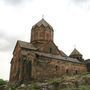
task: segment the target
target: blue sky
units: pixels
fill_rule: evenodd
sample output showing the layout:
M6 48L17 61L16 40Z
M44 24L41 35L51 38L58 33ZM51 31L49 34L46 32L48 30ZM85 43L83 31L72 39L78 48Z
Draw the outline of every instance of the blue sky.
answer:
M88 0L0 0L0 46L0 62L1 60L0 67L0 78L7 79L7 80L9 79L10 67L10 62L12 57L12 53L15 46L17 40L27 41L28 42L30 41L30 37L31 27L41 19L42 19L42 15L44 14L44 18L54 29L54 40L59 49L64 51L67 55L69 55L75 47L83 54L84 59L86 59L90 58L90 40L89 42L90 34L89 36L90 28L90 1Z

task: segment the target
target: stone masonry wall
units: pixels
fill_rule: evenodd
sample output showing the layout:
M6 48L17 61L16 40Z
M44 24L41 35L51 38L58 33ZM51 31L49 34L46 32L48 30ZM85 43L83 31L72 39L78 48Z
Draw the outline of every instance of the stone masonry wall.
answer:
M41 57L39 57L36 61L35 66L34 64L34 69L33 76L32 77L37 80L41 80L48 79L56 77L60 77L60 76L65 74L72 75L73 75L86 72L87 70L85 65L84 64L80 64L71 62L68 62L60 60L52 59Z

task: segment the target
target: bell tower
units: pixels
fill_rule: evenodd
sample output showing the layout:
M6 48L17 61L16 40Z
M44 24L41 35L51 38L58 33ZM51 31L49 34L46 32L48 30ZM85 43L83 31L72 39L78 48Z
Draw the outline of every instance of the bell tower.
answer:
M38 42L45 43L43 42L49 41L53 41L53 29L51 25L49 24L42 18L40 21L33 26L32 25L31 36L31 43Z

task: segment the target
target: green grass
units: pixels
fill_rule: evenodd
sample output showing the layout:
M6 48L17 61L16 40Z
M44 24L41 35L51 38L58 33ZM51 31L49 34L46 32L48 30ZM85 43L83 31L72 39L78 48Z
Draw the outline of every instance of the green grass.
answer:
M31 90L40 90L40 88L36 83L32 83L31 86Z
M69 88L71 87L64 88L61 90L90 90L90 85L82 85L77 88L73 87Z

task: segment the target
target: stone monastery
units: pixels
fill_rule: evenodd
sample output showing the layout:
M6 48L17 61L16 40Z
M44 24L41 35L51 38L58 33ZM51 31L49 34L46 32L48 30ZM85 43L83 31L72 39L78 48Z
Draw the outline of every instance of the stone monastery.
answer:
M70 55L71 56L67 56L63 51L58 49L53 40L54 36L53 38L54 31L51 25L49 24L42 18L40 21L33 26L32 25L31 34L31 40L30 42L18 41L17 42L15 48L13 52L13 57L11 61L10 77L9 82L14 83L20 82L22 83L26 81L27 82L33 80L46 80L52 78L59 77L65 74L69 75L67 74L73 75L83 73L89 71L90 71L90 60L86 60L86 62L83 58L83 55L75 48ZM88 66L87 68L87 64L89 64Z

